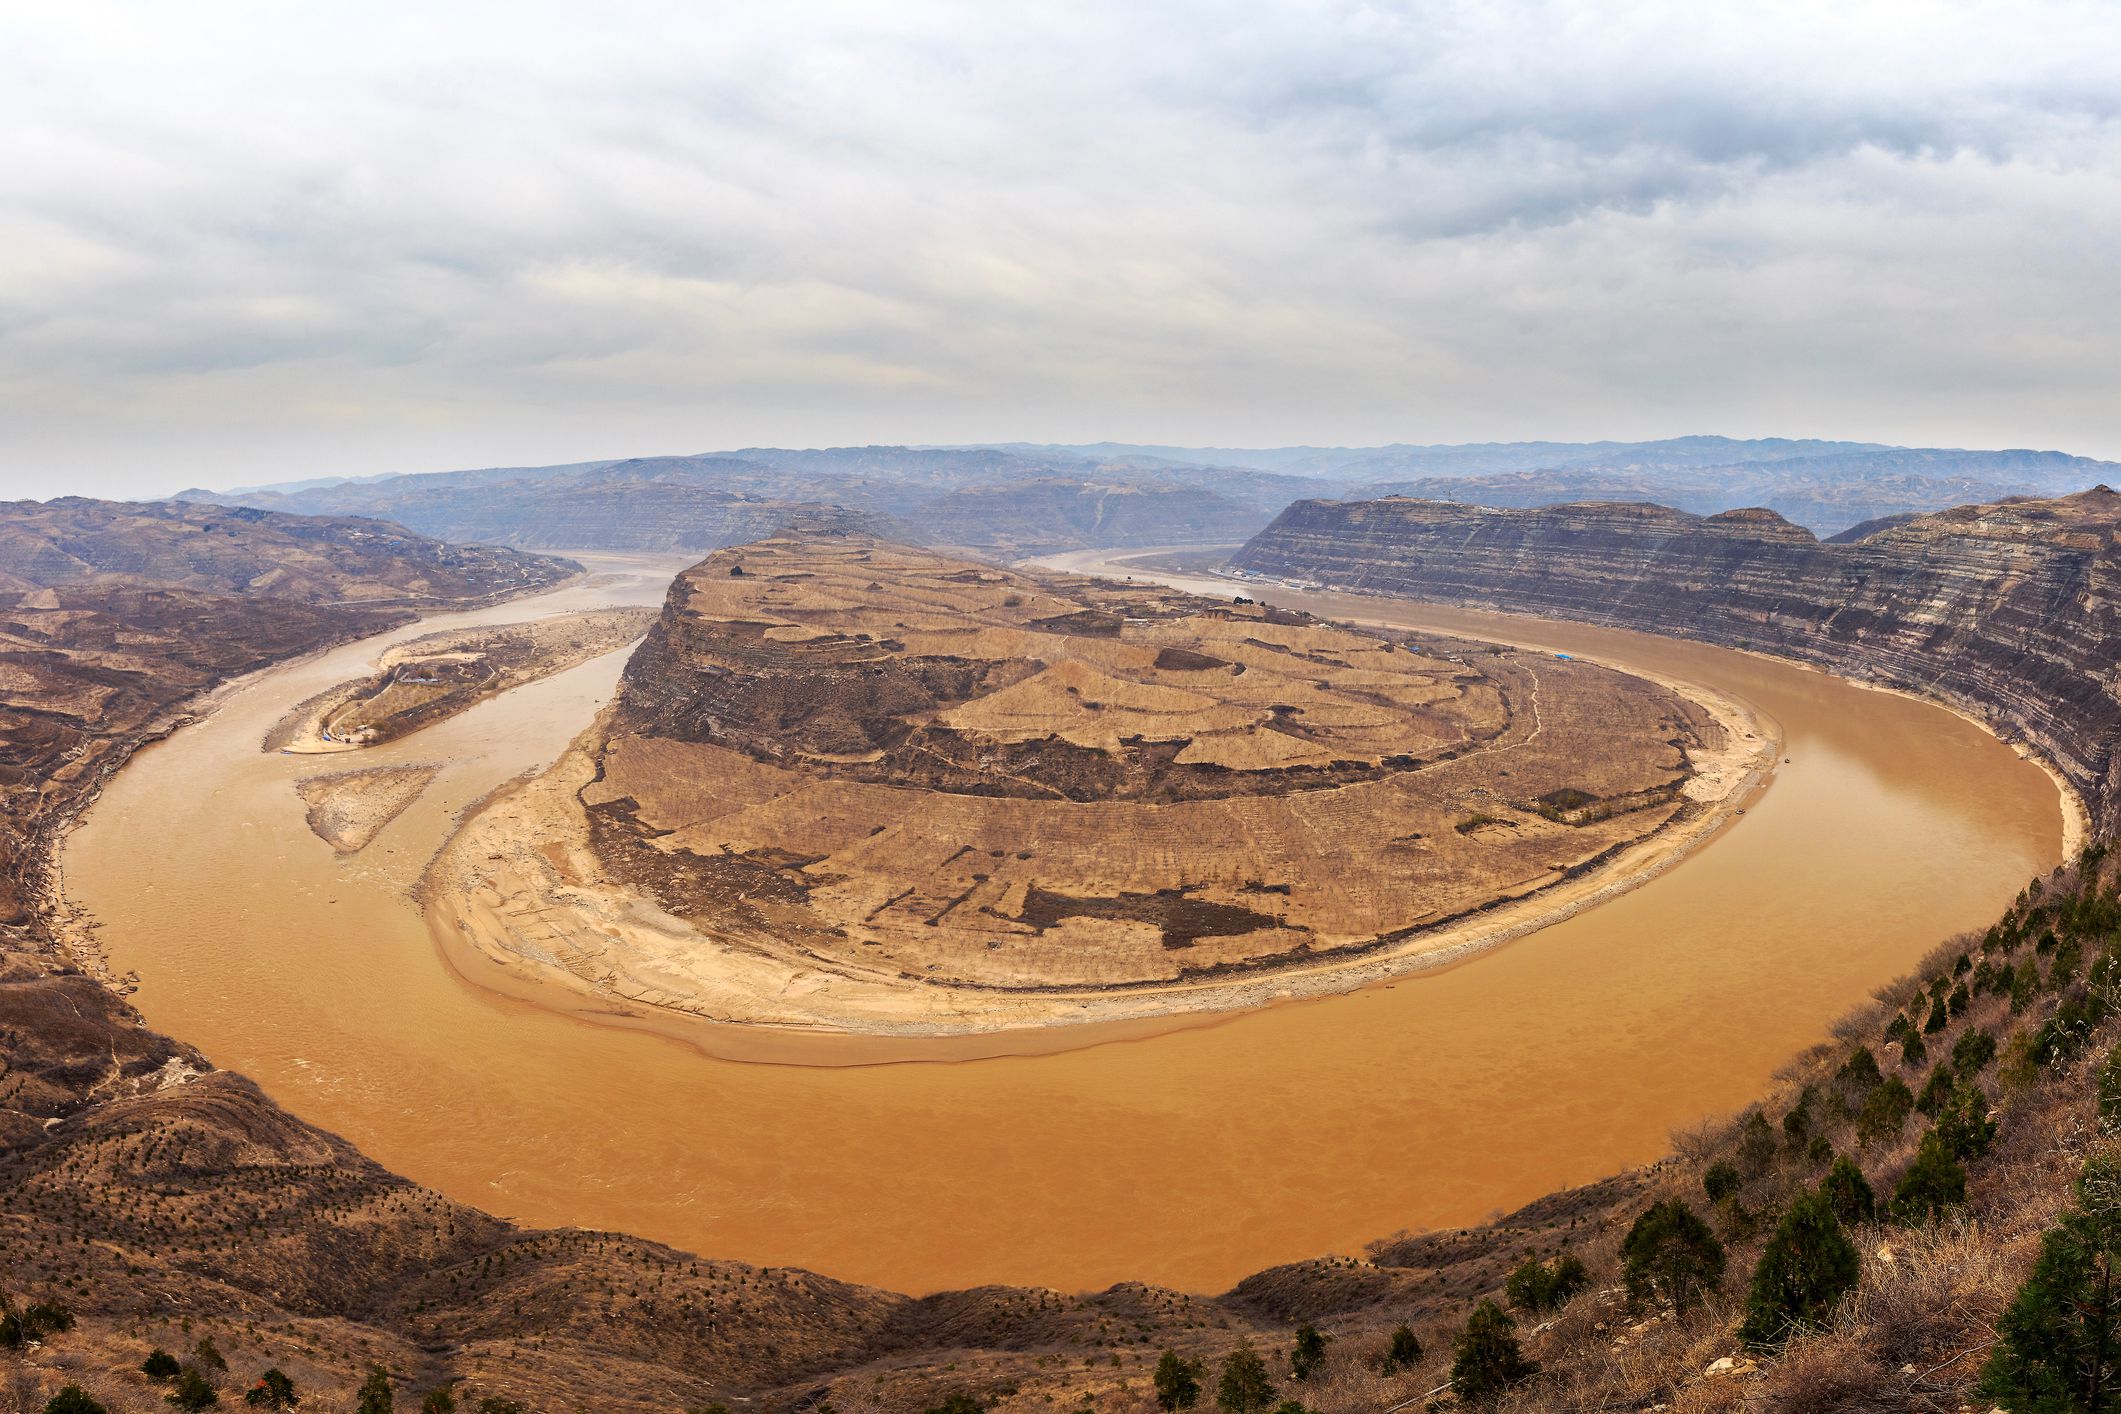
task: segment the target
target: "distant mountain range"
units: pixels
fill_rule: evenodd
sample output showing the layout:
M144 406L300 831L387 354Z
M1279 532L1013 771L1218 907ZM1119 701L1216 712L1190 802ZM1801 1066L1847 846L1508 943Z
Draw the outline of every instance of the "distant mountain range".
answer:
M1513 508L1596 500L1654 501L1697 513L1764 505L1825 538L1865 521L2012 496L2065 494L2121 478L2121 465L2047 450L1973 451L1803 439L1691 436L1647 442L1536 442L1356 448L1202 448L1114 443L803 449L747 448L715 453L290 483L226 491L188 490L177 499L309 514L373 516L443 539L535 549L705 550L749 540L791 523L856 525L901 540L967 549L1004 559L1078 548L1240 542L1295 499L1406 496Z

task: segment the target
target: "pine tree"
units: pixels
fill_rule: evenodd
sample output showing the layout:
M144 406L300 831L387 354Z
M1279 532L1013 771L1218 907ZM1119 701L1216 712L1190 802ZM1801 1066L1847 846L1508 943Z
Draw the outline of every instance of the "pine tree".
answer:
M1451 1383L1462 1402L1475 1405L1491 1402L1537 1373L1538 1366L1524 1357L1515 1332L1515 1322L1489 1299L1477 1304L1462 1335L1455 1340Z
M1992 1145L1998 1126L1989 1119L1987 1096L1978 1088L1968 1084L1957 1089L1937 1119L1936 1130L1942 1143L1954 1158L1962 1162L1980 1157Z
M1997 1339L1981 1376L1981 1392L2008 1405L2018 1414L2071 1414L2115 1408L2121 1358L2121 1286L2113 1271L2121 1251L2121 1161L2101 1156L2088 1161L2078 1183L2080 1210L2068 1213L2043 1237L2042 1256L1997 1325Z
M1965 1202L1966 1174L1959 1162L1954 1158L1937 1130L1933 1128L1922 1140L1912 1163L1896 1187L1892 1204L1894 1216L1903 1223L1916 1224L1942 1215Z
M1978 1028L1969 1028L1955 1042L1952 1053L1952 1067L1962 1081L1971 1081L1995 1058L1997 1048L1994 1037L1986 1031Z
M1225 1359L1218 1384L1217 1407L1226 1414L1261 1414L1273 1403L1275 1392L1257 1352L1247 1343L1242 1344Z
M1527 1312L1544 1312L1560 1308L1588 1285L1588 1273L1580 1259L1565 1251L1550 1263L1529 1251L1522 1263L1506 1277L1505 1294L1509 1304Z
M1159 1408L1166 1412L1193 1408L1198 1400L1205 1368L1202 1362L1181 1356L1175 1351L1166 1349L1162 1354L1153 1377Z
M1742 1184L1736 1167L1726 1161L1718 1161L1707 1169L1703 1176L1704 1191L1712 1204L1719 1203L1736 1192Z
M2029 956L2019 966L2012 975L2010 990L2010 1010L2015 1016L2031 1003L2040 986L2040 974L2036 961Z
M218 1393L194 1365L186 1365L181 1368L165 1398L175 1408L185 1411L198 1411L218 1404Z
M1322 1366L1325 1356L1325 1347L1331 1338L1319 1332L1315 1325L1307 1323L1297 1328L1289 1364L1291 1377L1299 1382L1305 1381Z
M1381 1372L1388 1376L1410 1369L1418 1364L1424 1353L1420 1341L1409 1326L1402 1324L1392 1332Z
M1795 1329L1822 1324L1844 1295L1856 1285L1860 1271L1860 1256L1846 1235L1826 1195L1813 1192L1796 1198L1771 1237L1755 1271L1740 1336L1751 1346L1779 1345Z
M1859 1046L1850 1055L1837 1072L1836 1081L1846 1091L1857 1095L1866 1094L1883 1078L1874 1056L1868 1047Z
M1998 1341L1982 1376L1982 1392L2028 1414L2100 1409L2116 1382L2111 1362L2121 1342L2112 1254L2085 1240L2074 1214L2045 1236L2040 1260L1998 1325Z
M1704 1222L1681 1200L1665 1199L1653 1205L1638 1218L1622 1245L1623 1277L1631 1301L1639 1305L1653 1298L1669 1302L1677 1309L1685 1309L1720 1284L1726 1262L1725 1250Z
M369 1374L360 1387L357 1397L356 1414L392 1414L394 1407L394 1395L387 1370L379 1364L372 1366Z
M1918 1068L1927 1061L1927 1047L1920 1029L1908 1022L1902 1037L1902 1064L1911 1070Z
M107 1414L106 1408L79 1386L68 1384L43 1405L43 1414Z
M1849 1225L1874 1221L1876 1216L1876 1201L1874 1191L1859 1167L1847 1156L1839 1156L1821 1183L1819 1190L1840 1222Z
M1748 1174L1759 1174L1773 1159L1777 1146L1773 1130L1763 1113L1756 1109L1750 1112L1741 1130L1737 1149L1738 1163Z
M1859 1114L1858 1127L1859 1138L1865 1143L1897 1138L1904 1127L1906 1118L1914 1105L1914 1096L1904 1082L1895 1077L1875 1087L1865 1101Z

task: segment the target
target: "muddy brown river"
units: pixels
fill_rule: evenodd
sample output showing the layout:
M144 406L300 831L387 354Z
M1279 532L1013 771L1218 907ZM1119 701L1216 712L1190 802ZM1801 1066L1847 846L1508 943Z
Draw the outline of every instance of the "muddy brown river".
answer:
M1324 1000L1292 1003L1150 1035L1047 1053L950 1060L919 1042L811 1059L879 1064L755 1064L740 1041L715 1049L502 993L454 971L407 894L460 811L508 778L549 763L614 690L623 652L507 694L416 736L347 759L265 755L259 739L292 704L360 672L394 638L593 605L658 602L679 562L580 556L603 576L526 602L432 620L247 680L205 721L145 750L115 780L64 849L65 884L118 972L137 970L145 1016L397 1171L528 1224L620 1228L697 1252L918 1291L1002 1281L1079 1290L1128 1279L1213 1291L1264 1265L1362 1246L1401 1229L1462 1224L1664 1153L1671 1130L1744 1103L1836 1016L1955 931L1983 925L2060 851L2063 812L2051 779L1975 726L1942 709L1751 655L1623 632L1293 591L1264 596L1321 612L1524 643L1711 686L1752 706L1784 735L1788 760L1735 823L1677 867L1629 893L1451 968ZM425 796L359 854L342 860L306 828L293 781L318 771L430 761L444 768Z

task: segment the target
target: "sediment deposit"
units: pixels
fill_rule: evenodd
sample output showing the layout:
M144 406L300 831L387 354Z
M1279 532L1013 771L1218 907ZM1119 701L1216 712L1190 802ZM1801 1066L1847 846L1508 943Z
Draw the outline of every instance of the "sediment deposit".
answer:
M441 768L432 764L373 768L306 777L296 786L307 808L306 818L311 830L342 854L359 852L419 797Z
M264 750L307 754L346 752L397 740L459 714L492 696L564 671L619 648L641 635L656 618L652 608L620 608L582 611L524 623L454 630L426 635L389 648L380 659L375 673L340 685L297 706L264 739Z

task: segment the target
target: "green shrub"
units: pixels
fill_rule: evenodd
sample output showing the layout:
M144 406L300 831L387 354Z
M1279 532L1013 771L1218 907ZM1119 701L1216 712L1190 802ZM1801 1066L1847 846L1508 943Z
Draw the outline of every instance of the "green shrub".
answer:
M1910 1023L1903 1034L1901 1045L1901 1064L1908 1069L1917 1069L1927 1061L1927 1047L1920 1030Z
M1866 1095L1884 1078L1869 1047L1856 1047L1836 1073L1836 1084L1851 1097Z
M1736 1167L1726 1161L1718 1161L1710 1166L1703 1176L1703 1184L1706 1195L1711 1203L1719 1203L1737 1192L1742 1182Z
M107 1414L106 1408L79 1386L68 1384L43 1405L43 1414Z
M17 1312L4 1296L0 1296L0 1348L15 1349L54 1333L70 1329L75 1322L71 1311L62 1304L50 1301L34 1303Z
M1297 1328L1289 1363L1291 1377L1300 1382L1308 1380L1324 1363L1326 1346L1330 1339L1309 1322Z
M941 1405L928 1408L923 1414L984 1414L985 1406L974 1396L960 1391L952 1394L945 1399Z
M1163 1352L1155 1369L1153 1380L1159 1408L1165 1411L1175 1411L1195 1407L1201 1391L1201 1381L1205 1374L1204 1362L1180 1356L1176 1351L1167 1349Z
M218 1393L194 1365L185 1365L181 1369L165 1398L168 1403L182 1411L199 1411L218 1404Z
M1754 1274L1740 1337L1755 1347L1780 1345L1793 1331L1820 1326L1845 1294L1857 1284L1861 1257L1844 1232L1828 1198L1819 1192L1799 1196L1779 1223L1762 1254Z
M379 1364L372 1366L357 1394L356 1414L391 1414L394 1407L394 1395L387 1370Z
M1838 1220L1847 1226L1874 1221L1876 1216L1876 1201L1874 1191L1861 1170L1850 1158L1842 1156L1837 1158L1820 1185L1819 1191L1829 1204Z
M1896 1077L1877 1086L1866 1099L1859 1114L1858 1131L1860 1140L1865 1144L1898 1138L1914 1105L1914 1096L1904 1083Z
M1969 1028L1955 1041L1951 1058L1952 1067L1961 1080L1971 1080L1993 1061L1997 1050L1995 1039L1989 1032L1978 1028Z
M1424 1353L1420 1341L1409 1326L1402 1324L1392 1332L1381 1372L1387 1376L1411 1369L1419 1363Z
M1509 1274L1505 1284L1506 1299L1515 1307L1530 1312L1543 1312L1559 1309L1588 1285L1588 1273L1581 1261L1571 1253L1564 1251L1550 1263L1529 1252L1523 1263Z
M250 1406L279 1410L293 1409L300 1402L292 1381L278 1368L269 1368L263 1372L257 1382L246 1392L245 1400Z
M2050 990L2059 991L2075 978L2082 965L2082 944L2074 935L2058 943L2050 963L2046 985Z
M1512 1318L1488 1299L1477 1304L1463 1333L1455 1340L1451 1384L1461 1401L1476 1406L1488 1404L1537 1373L1538 1367L1523 1355Z
M1785 1114L1782 1123L1786 1142L1792 1151L1799 1151L1809 1137L1814 1126L1818 1095L1816 1087L1807 1084L1800 1093L1798 1100L1789 1112Z
M1667 1302L1683 1311L1720 1285L1726 1262L1724 1248L1707 1226L1683 1201L1668 1198L1653 1205L1638 1218L1622 1244L1623 1280L1631 1301L1639 1305L1653 1298Z
M181 1364L168 1352L157 1347L146 1357L141 1366L142 1373L152 1381L161 1382L173 1379L181 1371Z
M1218 1385L1217 1406L1226 1414L1260 1414L1272 1405L1275 1393L1262 1361L1248 1343L1242 1343L1224 1360Z
M1963 1086L1958 1089L1937 1120L1935 1132L1948 1152L1962 1163L1979 1157L1987 1152L1996 1136L1997 1126L1988 1116L1988 1099L1977 1086Z
M1917 1224L1943 1215L1965 1202L1966 1174L1959 1161L1954 1158L1937 1130L1933 1128L1921 1141L1913 1161L1895 1189L1892 1206L1895 1218L1906 1224Z
M2034 1031L2031 1043L2031 1059L2039 1066L2057 1068L2070 1064L2088 1047L2094 1027L2086 998L2080 994L2066 1000Z
M2080 1213L2070 1213L2043 1236L2041 1256L1996 1326L1996 1339L1980 1378L1980 1392L2024 1414L2089 1410L2102 1392L2110 1392L2117 1382L2116 1366L2121 1357L2121 1285L2112 1280L2113 1268L2121 1258L2102 1226Z
M2040 987L2040 971L2034 959L2028 956L2013 973L2010 990L2010 1009L2013 1015L2020 1013L2030 1004Z
M1765 1170L1774 1157L1777 1146L1773 1129L1762 1111L1754 1109L1748 1115L1740 1130L1737 1148L1737 1162L1746 1173L1756 1175Z

